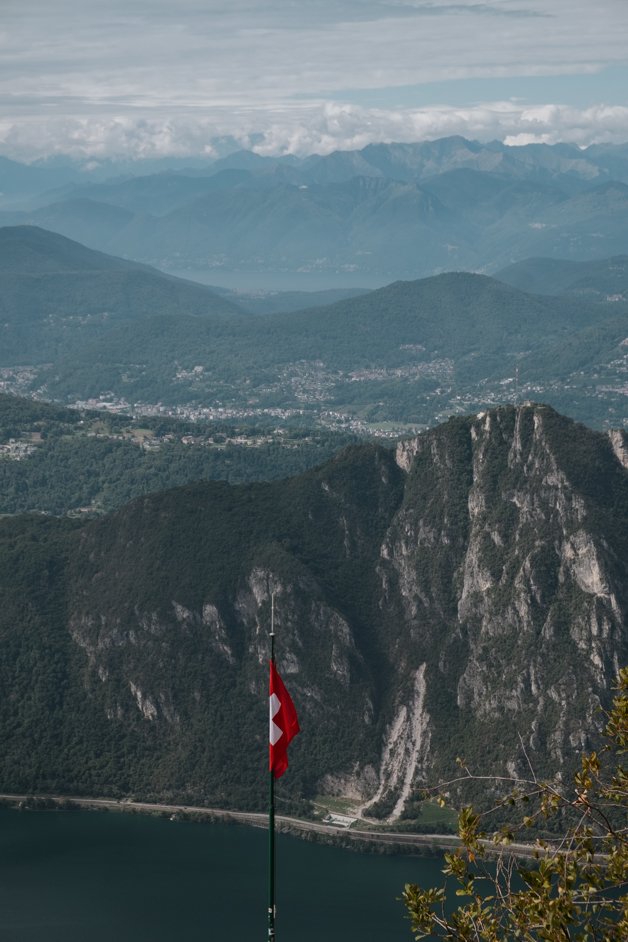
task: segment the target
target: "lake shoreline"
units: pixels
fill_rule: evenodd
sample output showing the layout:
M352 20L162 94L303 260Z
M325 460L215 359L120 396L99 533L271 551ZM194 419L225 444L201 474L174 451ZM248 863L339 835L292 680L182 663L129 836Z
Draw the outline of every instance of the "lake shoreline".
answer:
M135 801L130 799L108 799L49 794L4 794L0 795L0 803L18 810L97 810L101 811L168 816L173 820L186 820L210 823L232 823L267 829L268 825L268 815L260 812L248 812L183 804ZM303 840L345 847L354 846L354 850L379 853L383 850L391 853L429 855L439 855L445 850L459 846L460 840L455 835L423 834L364 830L330 825L284 815L277 814L275 818L277 832L291 834Z
M342 827L276 814L275 822L278 831L291 834L304 840L339 846L363 852L411 854L422 856L440 855L444 851L456 849L462 845L457 835L367 830L351 827ZM203 822L237 823L264 829L268 828L268 816L264 813L239 811L190 805L145 802L128 799L108 799L45 794L35 795L1 793L0 804L20 810L95 810L170 816L171 820L187 820ZM539 849L531 844L512 843L506 847L485 842L486 853L499 854L505 852L515 857L534 858Z

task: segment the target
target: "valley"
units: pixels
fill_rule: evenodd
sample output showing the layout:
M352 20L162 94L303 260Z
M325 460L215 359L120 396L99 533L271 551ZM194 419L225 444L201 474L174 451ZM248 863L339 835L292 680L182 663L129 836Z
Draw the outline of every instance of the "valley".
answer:
M354 434L396 437L429 427L455 414L522 401L545 401L586 423L603 428L623 426L628 378L628 303L620 291L611 295L531 294L484 275L456 271L416 281L401 281L329 304L256 316L229 296L93 250L47 231L27 226L1 229L4 342L0 350L0 388L3 392L138 415L166 415L184 420L272 423L280 427L320 428ZM590 277L602 293L612 265L624 272L621 261L608 260Z
M628 716L628 18L625 0L357 0L14 2L2 4L0 101L0 937L7 942L232 942L260 938L314 942L449 942L624 942L628 937L628 782L624 765Z
M583 153L557 165L549 151L512 153L448 140L438 149L374 149L356 161L367 178L355 178L356 155L337 160L332 181L329 162L257 164L255 172L225 165L198 177L170 176L98 184L93 192L68 192L67 218L83 219L85 245L53 230L58 208L16 210L20 224L0 227L0 681L14 694L0 706L0 725L13 745L0 762L4 790L83 795L189 807L258 810L263 694L269 603L275 593L282 643L279 664L300 704L309 750L296 743L294 770L281 793L286 812L311 818L316 803L363 809L386 826L419 827L422 789L451 775L458 756L492 774L505 767L513 777L529 755L540 773L571 773L575 751L595 747L617 665L626 662L628 487L628 256L600 253L623 245L623 182ZM425 275L368 287L387 267L351 266L352 280L369 273L362 287L309 292L236 291L177 278L145 263L174 264L169 256L127 259L89 247L94 198L105 200L111 229L148 199L164 213L185 216L192 190L212 207L256 204L267 242L283 226L296 257L304 247L285 227L281 200L288 199L297 220L306 206L324 214L307 238L328 238L332 193L348 213L374 200L384 242L387 222L413 253L452 223L452 204L475 244L480 218L487 237L509 243L503 228L516 205L519 229L549 254L508 258L495 250L482 271L438 270L437 258L424 257ZM563 242L551 213L567 228L602 220L608 233L594 254L587 239L558 258ZM337 259L320 255L316 270L345 270ZM297 265L271 254L258 270ZM180 256L180 271L199 260ZM473 801L491 800L471 786ZM234 759L234 738L246 748Z

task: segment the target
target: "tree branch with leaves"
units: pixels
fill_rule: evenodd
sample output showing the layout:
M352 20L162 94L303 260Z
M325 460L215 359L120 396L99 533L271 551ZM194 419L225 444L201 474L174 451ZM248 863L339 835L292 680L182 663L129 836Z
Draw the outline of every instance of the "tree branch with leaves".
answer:
M617 689L605 728L605 744L600 751L582 755L580 768L568 785L556 781L538 781L529 759L530 777L510 781L512 788L490 811L481 814L466 806L458 813L459 848L445 855L444 887L426 889L407 883L403 896L415 938L445 939L454 942L626 942L628 938L628 771L625 760L628 749L628 667L620 671ZM505 807L518 810L517 823L489 830L490 817ZM453 911L450 902L453 889L462 902ZM462 764L465 779L479 780ZM523 852L533 860L521 862Z

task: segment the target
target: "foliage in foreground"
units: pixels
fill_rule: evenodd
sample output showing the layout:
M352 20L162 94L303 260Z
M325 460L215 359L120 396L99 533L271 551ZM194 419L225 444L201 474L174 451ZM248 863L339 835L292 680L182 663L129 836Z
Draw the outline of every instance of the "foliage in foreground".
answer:
M513 939L528 942L623 942L628 938L628 770L624 761L628 746L628 669L623 669L606 728L607 743L601 752L582 755L581 768L570 785L537 780L533 770L528 781L519 780L505 802L524 809L517 827L506 826L493 835L481 826L483 817L467 806L459 815L460 848L446 856L447 887L426 889L407 883L403 896L415 938L438 938L463 942L506 942ZM516 840L524 840L527 829L549 831L559 825L560 839L537 838L534 845L534 864L522 864L506 849ZM456 895L466 899L455 911L449 913L446 900L453 881Z

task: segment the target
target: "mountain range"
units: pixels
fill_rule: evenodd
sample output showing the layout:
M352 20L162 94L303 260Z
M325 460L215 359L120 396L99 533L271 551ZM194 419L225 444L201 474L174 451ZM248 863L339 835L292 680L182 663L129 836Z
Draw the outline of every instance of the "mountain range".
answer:
M530 258L501 270L495 275L499 280L519 289L533 293L556 295L566 295L603 301L624 301L628 299L628 255L622 255L606 259L582 261L577 262L561 259L539 258Z
M283 797L324 793L348 796L371 814L399 818L422 786L455 776L457 755L483 775L528 772L528 760L542 777L569 770L581 749L595 748L617 668L628 655L628 440L624 432L596 433L540 405L525 404L458 418L401 443L395 451L371 445L352 446L321 467L285 481L235 486L209 481L137 499L109 516L88 522L37 516L0 519L0 733L0 786L3 791L131 795L217 805L261 807L265 801L267 708L266 683L271 593L275 594L278 664L299 712L302 734L292 745L290 774L281 782Z
M202 167L157 167L115 178L60 162L28 167L1 160L0 269L0 391L153 416L144 430L126 416L105 418L14 399L0 398L0 456L6 516L0 516L0 782L3 791L130 795L232 807L262 807L266 797L266 665L271 595L275 596L279 667L298 707L303 733L291 747L291 770L280 790L287 804L322 793L349 798L368 814L396 820L409 812L422 786L455 776L457 755L483 774L568 774L580 750L596 748L615 677L628 652L628 439L625 404L628 391L628 150L624 147L509 147L450 138L418 145L384 145L300 160L237 152ZM378 273L392 283L358 294L249 297L175 278L148 264L184 271L188 268ZM315 425L379 435L424 428L396 445L354 444L318 466L280 481L276 449L240 476L230 468L225 424L197 443L193 421L266 422L274 436L290 425L282 468L310 466L304 442L327 459L333 435L308 436ZM138 455L151 430L165 449L164 414L178 415L180 436L160 466ZM209 479L190 483L190 445L200 446L199 477L207 477L210 444L239 485ZM76 508L83 498L113 512L93 518L48 515ZM250 427L240 437L253 465L265 444ZM140 485L148 468L156 488L180 481L184 486L148 494ZM485 806L493 795L476 791L470 797ZM551 407L598 426L595 432Z
M0 183L14 203L0 212L0 225L30 224L53 230L95 248L172 270L201 269L218 273L223 269L369 273L376 273L386 280L412 279L453 269L492 272L533 255L578 260L608 257L626 252L628 231L628 146L597 145L583 150L569 145L509 147L497 142L485 144L454 137L431 142L371 145L362 150L305 158L268 158L245 152L235 153L202 167L142 175L140 163L134 174L90 183L88 171L58 188L41 193L43 167L0 166ZM34 189L23 209L14 205L30 173Z
M622 425L628 369L628 303L622 295L605 295L610 263L595 263L603 275L589 274L599 293L534 295L483 275L454 272L411 282L400 282L328 305L255 317L224 294L86 248L45 230L25 226L0 228L0 309L4 326L0 357L6 391L72 402L115 398L129 408L150 402L191 414L205 409L205 417L268 418L375 432L390 423L401 429L432 424L451 414L519 398L542 398L583 421L605 426Z

